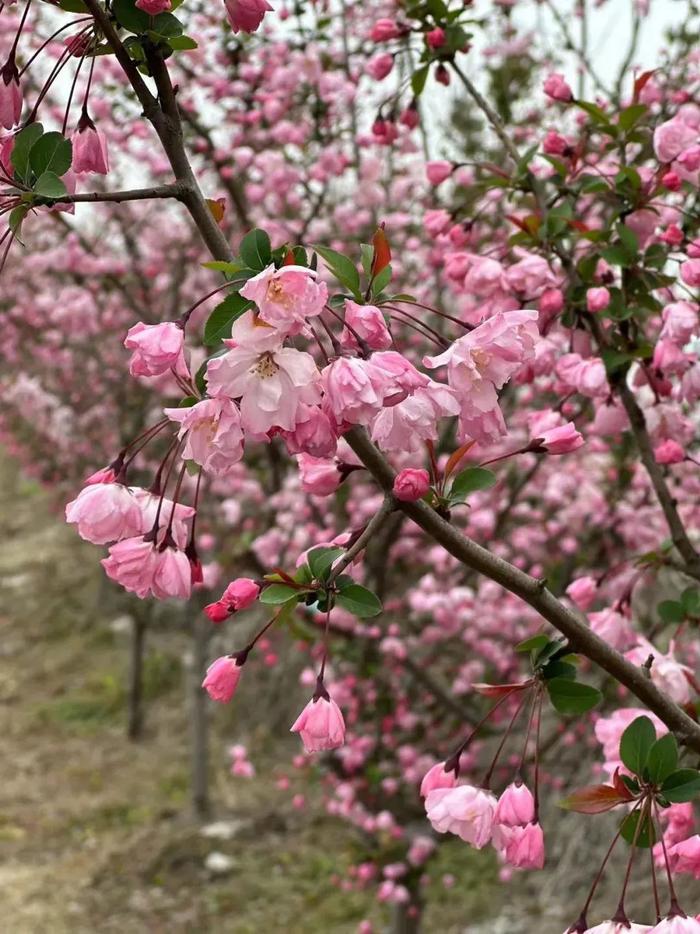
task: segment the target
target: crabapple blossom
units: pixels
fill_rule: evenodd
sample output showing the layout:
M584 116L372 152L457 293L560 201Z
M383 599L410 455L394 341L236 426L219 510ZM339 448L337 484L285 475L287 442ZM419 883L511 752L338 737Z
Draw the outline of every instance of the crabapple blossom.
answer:
M235 658L228 656L222 656L211 663L207 670L206 676L202 684L211 699L223 703L230 702L236 690L242 671L242 667Z
M170 420L179 423L180 427L177 437L186 439L182 452L182 457L202 466L206 471L219 476L227 474L243 456L243 434L240 414L236 405L229 398L222 398L205 399L188 408L165 408L164 412Z
M265 0L225 0L226 12L234 34L241 32L252 33L258 29L266 13L272 11L273 7Z
M79 536L94 544L105 544L131 537L142 531L142 513L138 501L126 486L118 482L98 482L92 483L81 490L76 499L68 503L65 508L66 522L77 524Z
M144 376L148 377L159 376L178 366L183 358L184 336L183 329L176 324L168 322L155 325L150 325L140 322L130 328L124 341L124 346L133 352L129 365L129 372L134 376Z
M405 468L398 473L394 481L393 488L393 492L397 499L406 502L411 502L422 498L428 491L430 487L430 478L427 470L411 468Z
M428 819L438 833L453 833L477 849L481 849L491 841L495 811L497 802L493 794L483 789L468 785L459 785L452 788L439 787L429 791L425 800L425 806Z
M304 326L307 318L314 317L320 314L327 300L328 294L326 283L317 283L315 273L305 267L286 265L277 270L271 265L257 275L249 279L239 291L242 296L256 303L260 319L285 334L297 334Z
M309 754L339 748L345 741L345 725L343 715L336 703L330 698L326 696L313 697L306 706L292 726L290 731L299 733L304 746L305 752Z

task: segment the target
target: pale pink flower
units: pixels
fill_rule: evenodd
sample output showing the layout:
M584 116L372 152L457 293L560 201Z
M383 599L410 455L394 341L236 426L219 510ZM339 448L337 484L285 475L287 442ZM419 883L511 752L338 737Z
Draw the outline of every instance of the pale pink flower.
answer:
M274 10L267 0L225 0L226 12L234 34L241 32L254 33L259 27L266 13Z
M531 299L542 292L549 286L554 286L556 281L549 264L545 258L531 253L526 253L519 261L509 266L505 272L505 280L509 288L527 299Z
M73 136L72 141L73 151L71 168L77 174L86 173L109 174L109 163L106 138L102 132L97 129L85 112L78 123L77 131Z
M692 674L692 669L676 660L674 656L674 642L670 643L668 654L661 653L649 641L639 636L636 644L632 649L625 653L625 657L636 665L641 666L652 656L653 660L650 671L651 679L656 686L678 704L682 706L690 702L692 695L691 689L686 674Z
M341 343L345 346L356 346L355 332L373 350L386 350L392 345L392 339L383 314L379 308L373 305L361 305L347 298L345 304L345 322L348 327L341 335Z
M330 458L336 453L338 437L334 423L320 406L302 404L297 408L295 429L291 432L283 431L281 433L290 454L306 453L318 458Z
M339 357L325 367L320 375L326 402L337 421L352 424L367 424L383 405L386 387L386 379L368 361L357 358Z
M661 124L655 128L653 138L654 151L658 160L664 163L671 163L685 150L691 146L697 141L698 133L677 117Z
M373 26L370 33L370 38L375 42L382 42L397 38L401 35L401 30L396 21L388 18L383 18L376 21Z
M271 265L247 281L239 292L243 297L255 302L259 310L259 315L262 320L285 334L297 334L303 329L307 318L320 315L328 298L328 291L325 283L316 281L317 275L314 271L302 266L288 265L277 269Z
M164 413L172 420L180 424L178 435L180 439L186 436L186 442L181 454L182 459L193 461L214 475L222 476L228 473L243 456L243 435L239 410L231 400L224 397L218 397L201 401L190 407L164 409Z
M454 391L460 404L460 424L462 435L481 440L494 440L506 431L498 403L497 393L520 367L534 355L535 343L539 337L537 322L538 313L532 309L498 313L464 336L456 340L448 349L438 356L424 358L425 365L434 368L447 364L448 383Z
M421 450L423 441L437 439L439 431L438 422L440 418L457 415L461 409L453 391L448 387L431 380L425 387L419 388L398 404L382 409L373 420L371 432L372 438L384 451L408 452L415 453Z
M587 310L592 313L597 313L603 311L608 308L611 298L609 290L604 287L595 287L587 289L586 296L586 302Z
M297 411L301 403L314 404L320 401L319 376L315 361L310 354L291 348L279 347L263 351L247 345L239 345L232 339L225 342L231 349L222 356L210 360L207 366L206 378L210 395L240 398L241 423L244 430L255 435L263 435L273 427L293 431L296 425Z
M79 535L85 540L95 544L105 544L134 536L141 531L141 511L138 502L127 487L120 483L91 483L82 489L76 498L65 506L66 522L77 524Z
M152 542L146 542L142 536L135 536L116 543L110 547L108 557L100 561L108 577L118 583L128 591L135 593L141 600L150 593L156 566L156 552Z
M445 44L446 38L445 30L440 27L436 27L425 34L426 42L430 48L436 49L441 47Z
M584 440L571 421L563 425L557 426L544 431L529 444L538 446L535 450L542 450L551 455L561 455L570 453L584 445Z
M236 690L243 668L233 656L224 656L218 658L208 667L206 675L201 686L206 690L212 700L224 703L230 701Z
M700 922L694 918L685 916L680 914L669 915L669 916L650 929L650 934L700 934Z
M189 536L189 528L187 520L191 519L195 513L195 508L181 503L174 504L172 500L155 494L149 491L138 488L132 488L132 492L141 512L141 533L146 534L154 528L157 516L160 531L169 525L172 537L178 546L184 549Z
M570 102L573 98L573 91L561 73L552 73L548 75L543 84L543 88L545 93L550 99L562 102Z
M661 338L657 343L654 349L652 361L652 365L655 370L661 371L664 375L681 374L687 369L690 364L690 360L675 342Z
M498 825L494 828L493 839L494 845L504 862L508 865L521 869L542 869L544 865L545 853L543 832L539 823L528 823L523 826Z
M654 457L658 464L668 465L680 463L685 460L685 452L682 446L672 439L667 439L654 448Z
M530 823L535 819L535 807L533 795L523 782L512 782L503 792L499 798L493 819L496 824L513 827Z
M251 578L238 578L228 584L220 600L206 606L203 612L214 622L221 622L229 616L252 605L258 598L260 591L260 586Z
M491 792L469 785L460 785L453 788L436 788L428 793L425 802L427 816L434 829L439 833L451 832L457 835L463 840L478 849L482 848L491 840L496 802L495 796Z
M430 792L440 788L454 788L457 782L457 777L454 770L446 771L445 768L446 762L441 762L432 766L424 776L420 786L420 795L425 798Z
M409 468L405 468L396 475L393 485L393 493L398 500L405 502L412 502L420 499L427 493L430 488L430 477L428 471L424 469Z
M586 930L585 934L645 934L652 930L650 926L631 922L629 924L611 921L606 921L602 923Z
M311 753L334 749L343 745L345 741L345 724L341 710L327 694L312 698L308 703L289 731L299 733L306 752Z
M693 302L685 300L679 300L664 307L662 314L663 325L660 334L662 338L672 340L682 346L687 343L698 329L698 306Z
M473 292L484 299L498 294L508 288L508 284L505 271L501 263L491 257L471 256L471 264L464 281L464 287L467 292Z
M680 269L680 278L685 284L693 288L700 287L700 259L690 259L681 264Z
M157 548L151 588L153 595L159 599L177 598L186 600L190 598L192 587L192 570L189 559L184 552L174 547Z
M392 53L387 52L377 54L370 59L367 65L367 73L377 81L383 80L392 70L394 65L394 57Z
M628 619L617 611L609 608L589 614L589 620L592 631L611 646L621 652L630 646L634 639L634 633Z
M436 187L452 175L453 165L451 162L444 160L437 160L426 163L426 174L428 181Z
M674 845L669 849L668 854L672 869L676 873L685 873L692 874L696 880L700 880L700 835L696 834Z
M556 367L556 373L566 384L583 395L592 398L600 398L609 395L609 390L605 368L602 358L593 357L584 359L579 354L570 353L562 356L558 361Z
M12 55L0 70L0 125L7 129L11 129L19 123L22 109L22 91L19 80L19 73Z
M302 489L308 493L319 496L328 496L335 492L338 488L342 479L342 475L335 460L315 457L308 454L302 454L297 457L300 472Z
M139 322L129 329L123 345L128 349L134 351L129 363L130 375L150 377L158 376L178 367L183 359L184 335L183 329L173 322L166 322L155 325L149 325Z
M566 593L578 609L586 612L593 603L597 594L597 584L594 578L590 576L584 576L573 581L566 589Z

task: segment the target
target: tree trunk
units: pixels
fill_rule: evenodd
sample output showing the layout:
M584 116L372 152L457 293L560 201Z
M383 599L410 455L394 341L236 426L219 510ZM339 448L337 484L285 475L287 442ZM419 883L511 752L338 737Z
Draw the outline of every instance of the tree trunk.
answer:
M142 738L144 714L143 707L143 670L145 641L147 626L146 621L138 610L134 615L131 634L128 685L128 712L127 735L130 740L135 741Z
M208 722L208 698L201 686L207 666L207 651L210 634L210 626L200 619L196 618L191 622L192 642L192 657L189 676L191 748L191 790L193 811L196 817L201 820L208 818L210 811L209 785Z
M390 934L419 934L421 926L422 905L417 901L413 900L406 903L398 903L394 905L393 910L390 929Z

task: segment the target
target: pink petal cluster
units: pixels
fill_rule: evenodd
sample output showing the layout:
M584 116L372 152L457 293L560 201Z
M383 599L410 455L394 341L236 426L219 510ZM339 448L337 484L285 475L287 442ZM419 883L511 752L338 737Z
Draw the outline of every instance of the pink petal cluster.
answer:
M236 690L243 668L233 656L222 656L217 659L208 667L206 675L201 685L206 691L211 699L225 704L231 700Z
M397 474L394 480L393 487L393 492L396 498L404 502L411 502L419 500L427 493L430 488L430 477L428 471L424 469L410 468L405 468Z
M345 743L345 724L341 710L333 700L325 695L312 698L289 730L300 734L305 750L307 754L339 748Z
M477 849L481 849L491 841L496 803L496 799L492 793L483 789L468 785L459 785L451 788L439 787L428 792L425 802L427 816L434 829L439 833L453 833Z
M325 306L328 296L326 283L316 281L316 273L306 267L289 265L276 269L271 265L247 281L239 292L243 297L256 303L261 319L284 334L297 334L304 328L306 319L319 315Z
M180 455L186 460L191 460L216 476L225 476L243 456L243 434L238 407L230 399L222 398L205 399L190 407L164 409L165 414L173 421L179 423L180 427L177 437L187 439Z
M265 0L225 0L225 6L227 15L234 34L241 32L253 33L258 29L266 13L272 11L273 7Z
M133 352L129 365L130 375L148 377L159 376L177 367L183 360L184 332L182 328L172 322L150 325L139 322L130 328L124 342L124 346Z
M219 600L205 607L205 614L214 622L221 622L233 613L246 608L256 601L260 592L260 586L253 580L249 578L238 578L228 584Z

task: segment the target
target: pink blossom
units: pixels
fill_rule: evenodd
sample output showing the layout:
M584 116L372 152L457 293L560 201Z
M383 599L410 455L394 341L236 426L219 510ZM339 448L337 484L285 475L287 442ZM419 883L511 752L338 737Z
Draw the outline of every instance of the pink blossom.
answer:
M653 368L662 372L666 375L681 373L688 368L690 361L676 344L670 340L660 339L655 346L652 361Z
M566 589L566 593L578 609L585 611L592 605L596 597L598 588L595 579L589 576L583 576L573 581Z
M80 491L76 499L67 504L65 510L66 522L77 524L80 537L94 544L104 544L131 537L141 532L141 512L139 504L127 487L120 483L91 483Z
M322 385L327 403L335 418L340 422L355 424L367 424L381 407L384 399L386 382L382 376L368 361L357 358L339 357L325 367L321 374Z
M430 488L430 479L428 471L424 469L406 468L398 473L394 480L393 488L393 492L397 499L404 502L412 502L420 499L427 493Z
M302 454L297 457L301 478L302 489L308 493L319 496L328 496L336 491L342 479L342 475L335 460L315 457L308 454Z
M372 423L371 438L385 451L407 452L416 453L422 449L422 441L438 439L438 422L440 418L457 415L461 409L453 392L447 387L434 381L429 381L427 386L417 389L404 400L395 405L384 408L379 412Z
M560 455L569 453L584 445L584 440L571 421L563 425L557 426L542 432L540 436L534 439L530 444L539 446L535 450L543 450L552 455Z
M300 733L306 753L311 753L334 749L343 745L345 740L345 725L342 713L336 703L327 694L313 697L303 710L289 731Z
M182 359L184 342L184 332L177 324L170 322L152 325L139 322L130 328L124 342L126 348L134 351L129 363L130 375L151 377L161 375L178 366Z
M539 297L539 308L542 313L547 316L557 314L564 309L564 293L559 289L548 289Z
M669 915L650 930L650 934L700 934L700 922L694 918L679 914Z
M536 340L540 337L537 325L537 312L532 309L497 314L464 336L459 338L444 352L437 356L424 358L425 365L434 368L447 364L448 381L461 405L460 424L462 435L485 441L495 439L506 432L499 406L497 393L524 362L533 356Z
M539 823L528 823L522 826L497 825L494 829L494 845L504 862L508 865L521 869L540 869L544 868L545 853L543 832Z
M645 709L639 708L619 708L606 717L601 717L596 721L594 729L596 738L602 746L606 770L611 776L617 767L622 768L622 764L619 758L619 746L621 737L624 731L637 717L646 716L650 718L655 727L657 738L667 733L669 729L656 716Z
M696 880L700 880L700 835L696 834L674 845L669 849L668 853L672 868L675 873L685 873L692 874Z
M661 124L654 129L653 143L656 156L659 161L665 163L670 163L697 141L697 132L675 116L674 118Z
M494 259L488 257L472 256L470 268L465 276L464 285L466 290L485 298L493 296L508 288L505 271L501 263Z
M208 668L205 678L202 683L202 687L206 690L212 700L224 703L229 702L235 693L243 668L233 656L222 656L215 660Z
M683 447L675 441L671 439L667 439L654 448L654 452L655 460L660 464L668 465L680 463L684 461L686 456Z
M592 313L597 313L607 309L610 303L611 297L607 288L603 287L589 288L586 294L586 300L587 310Z
M386 350L392 345L392 339L381 309L373 305L361 305L347 298L345 304L345 323L348 329L342 333L341 342L355 344L354 332L373 350Z
M161 13L171 10L171 0L136 0L135 7L152 16L156 16Z
M272 11L273 7L265 0L225 0L225 6L227 15L234 34L241 32L253 33L258 29L266 13Z
M181 453L183 459L192 461L216 476L222 476L228 473L243 456L243 435L239 410L230 399L222 398L205 399L190 407L164 409L165 414L172 420L180 424L178 435L180 439L186 436L186 442Z
M428 792L425 803L427 816L434 829L439 833L451 832L457 835L463 840L478 849L482 848L491 840L496 803L494 794L483 789L468 785L461 785L451 788L438 787Z
M394 55L388 52L380 53L375 56L368 62L367 71L375 80L380 81L384 79L392 70L394 65Z
M589 620L592 631L615 649L622 650L628 648L634 637L629 620L616 610L607 608L598 612L589 614Z
M150 593L156 566L156 554L153 543L144 541L143 536L133 536L110 546L108 558L102 559L101 563L108 577L118 583L128 591L136 594L139 598L143 599Z
M295 427L292 432L282 431L281 433L290 454L305 453L320 458L328 458L333 456L336 451L338 438L335 423L321 407L317 405L300 404L297 410Z
M517 262L509 266L505 273L505 280L509 288L517 292L522 296L529 299L543 291L546 287L555 284L555 279L550 268L549 264L545 258L528 252Z
M641 924L606 921L602 923L586 930L583 934L643 934L652 930L650 926Z
M681 300L665 306L662 312L663 325L660 334L662 338L674 341L682 346L688 342L692 336L698 329L698 307L693 301Z
M545 93L550 99L562 102L570 102L573 98L573 91L561 73L550 73L544 81L543 88Z
M316 273L306 267L293 265L283 266L278 270L271 264L264 270L247 281L239 292L243 297L255 302L259 310L260 319L287 334L295 334L301 331L307 318L320 315L328 298L328 291L325 283L316 281Z
M11 129L19 123L22 109L22 91L19 80L19 74L12 55L0 70L0 125L7 129Z
M650 673L651 679L656 686L678 704L682 706L688 704L693 697L687 675L692 674L692 669L676 660L674 654L674 642L670 643L668 654L659 653L655 646L643 637L639 636L636 645L629 651L624 656L638 666L643 666L651 655L653 659Z
M530 823L535 820L535 808L533 795L523 782L514 782L509 785L500 796L494 815L494 822L499 825L513 827Z
M700 287L700 259L690 259L681 264L680 271L680 278L685 284L693 288Z
M451 176L453 169L453 164L445 160L437 160L426 163L426 175L429 182L433 185L437 186Z
M205 607L205 614L214 622L221 622L232 614L248 607L256 601L260 592L260 586L251 578L238 578L228 584L219 601Z
M562 356L558 361L556 367L557 375L568 385L586 397L596 398L604 397L609 394L609 390L604 363L600 358L594 357L584 359L579 354L571 353Z
M312 404L320 401L318 382L319 376L315 361L310 354L291 348L279 347L262 351L253 346L236 344L235 338L224 342L232 349L220 357L211 359L207 365L206 378L210 395L240 399L241 424L245 431L260 436L275 427L290 431L295 429L298 408L301 403Z
M429 47L433 49L441 48L445 44L446 36L444 29L437 27L426 33L426 41Z
M177 548L168 546L168 547L156 549L156 555L151 586L153 596L159 599L175 598L185 600L190 598L192 587L192 570L190 562L186 554Z
M109 174L109 163L106 138L102 132L98 130L90 119L85 114L79 122L77 132L73 135L72 142L73 146L72 169L75 173L86 173Z
M370 38L375 42L382 42L397 38L402 34L401 30L396 21L388 18L383 18L376 21L373 26L370 33Z
M549 130L545 135L543 142L543 150L546 154L553 155L564 155L570 147L565 137L562 136L553 130Z

